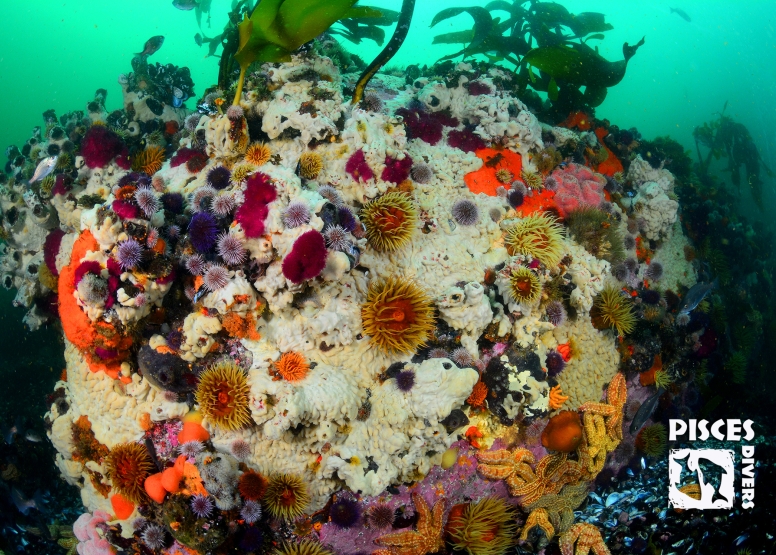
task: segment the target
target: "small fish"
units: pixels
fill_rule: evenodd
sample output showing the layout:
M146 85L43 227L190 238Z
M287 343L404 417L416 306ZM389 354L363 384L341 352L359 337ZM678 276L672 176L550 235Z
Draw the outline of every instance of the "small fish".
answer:
M58 156L52 156L46 158L39 163L29 183L31 185L37 181L41 180L50 174L55 168L58 160Z
M710 283L698 283L691 287L680 306L678 313L681 314L688 314L698 306L708 294L718 286L718 280L716 279Z
M200 33L196 33L198 34L195 34L194 39L196 44L201 47L203 44L203 38L201 34Z
M189 11L198 7L199 7L199 2L192 0L174 0L172 1L174 7L183 11Z
M14 437L22 433L22 425L18 419L13 426L7 427L2 427L2 435L5 441L9 445L13 443Z
M32 430L28 430L25 434L24 436L26 440L35 443L41 442L42 440L40 436Z
M646 422L652 415L658 403L660 396L666 391L661 387L659 387L656 393L642 403L632 421L629 430L631 434L635 433L643 427Z
M21 491L16 488L12 488L11 493L11 498L14 504L23 515L27 515L31 508L41 511L43 507L43 499L40 491L37 491L31 499L25 499Z
M691 19L686 12L678 8L670 8L670 13L675 13L680 17L686 21L691 23Z
M150 56L159 50L164 43L165 37L161 35L152 37L147 40L141 53L135 55L140 56L146 57Z

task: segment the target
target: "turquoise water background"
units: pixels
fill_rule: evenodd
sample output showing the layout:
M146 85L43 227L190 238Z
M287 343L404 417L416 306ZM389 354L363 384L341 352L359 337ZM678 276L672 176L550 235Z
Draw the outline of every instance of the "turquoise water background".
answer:
M728 102L727 114L748 127L767 164L776 170L776 1L677 0L679 4L661 0L637 2L593 0L567 0L560 2L572 12L593 11L603 12L614 27L599 44L601 53L610 60L622 59L622 42L634 43L646 35L646 43L631 61L624 80L611 90L596 115L626 128L636 126L646 139L668 134L693 151L692 128L709 120ZM41 125L41 113L52 107L59 115L74 109L83 109L97 88L107 88L109 109L120 108L121 96L117 76L131 70L130 60L150 36L161 34L167 38L164 46L150 61L190 66L198 95L217 78L217 58L205 58L206 49L196 46L193 37L199 30L193 13L174 9L171 0L136 0L120 2L89 0L1 0L0 9L4 32L0 34L0 86L5 100L0 111L0 147L25 141L34 125ZM455 45L431 45L433 35L470 27L471 20L466 13L429 29L434 13L447 6L484 5L488 2L418 0L409 37L391 64L431 63L454 50ZM211 22L202 21L204 35L212 36L222 30L231 0L212 0ZM380 49L367 40L357 51L368 62ZM366 4L400 9L400 0L373 0ZM766 204L774 204L773 180L766 178ZM693 19L689 23L669 11L671 6L680 7Z

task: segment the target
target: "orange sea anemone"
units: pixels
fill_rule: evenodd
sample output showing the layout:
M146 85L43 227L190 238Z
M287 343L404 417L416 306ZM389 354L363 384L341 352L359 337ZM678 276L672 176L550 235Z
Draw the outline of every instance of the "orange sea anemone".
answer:
M274 365L274 369L279 376L290 382L298 382L302 380L306 377L310 367L308 363L302 354L295 352L288 352L283 354L280 358Z
M115 491L132 503L140 503L145 497L144 483L154 466L144 445L133 443L122 443L117 445L109 452L106 462L106 469Z
M241 475L238 481L238 489L242 498L249 500L259 500L263 498L269 485L269 482L262 474L250 469Z
M226 360L217 363L207 369L201 374L199 384L196 391L196 401L200 406L201 411L216 427L226 430L236 430L251 423L251 417L249 407L249 388L246 376L242 369L232 361Z
M553 216L546 214L533 214L524 218L514 225L507 229L504 239L505 246L510 255L522 254L534 257L550 268L557 266L563 255L563 228Z
M152 175L161 169L164 161L164 148L154 145L146 148L142 151L135 155L132 165L132 169L136 171L142 171L149 175Z
M388 280L371 282L367 298L361 309L363 331L384 352L412 353L425 343L435 326L433 302L414 282L391 276Z
M306 485L300 477L292 474L280 474L271 477L264 496L264 504L269 514L277 518L289 520L302 514L310 501L310 497L307 491Z
M253 143L248 146L245 155L245 160L246 162L255 166L261 166L269 161L272 154L270 149L265 143Z
M321 155L315 152L303 152L299 160L301 178L310 179L315 179L322 169L323 167L323 161Z
M474 503L456 505L452 509L445 529L449 535L450 543L458 550L474 554L493 555L506 552L514 543L514 539L517 529L516 520L516 509L502 498L493 496L484 498Z
M583 430L579 415L576 411L562 411L550 419L541 436L541 442L543 446L549 450L564 452L572 452L578 447L583 438Z
M542 289L540 281L537 275L530 269L523 266L519 266L510 273L509 280L510 284L509 293L514 300L519 303L533 304L539 300Z
M366 204L360 214L362 222L366 228L366 236L370 245L378 251L391 252L396 251L410 242L414 230L418 221L418 213L409 195L401 192L390 192Z

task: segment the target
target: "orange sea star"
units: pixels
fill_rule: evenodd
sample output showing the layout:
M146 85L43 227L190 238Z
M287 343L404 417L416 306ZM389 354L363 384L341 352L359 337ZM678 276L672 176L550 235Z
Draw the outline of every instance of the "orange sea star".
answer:
M444 499L438 500L431 509L420 494L414 493L412 498L418 517L415 531L401 531L387 534L376 539L375 543L389 549L379 549L373 552L373 555L425 555L429 553L434 553L444 547L443 533Z
M529 464L534 463L535 459L532 453L524 448L519 448L513 451L500 450L481 452L476 454L479 464L478 469L482 476L489 479L504 480L512 495L518 495L513 492L527 483L534 481L536 477Z
M603 540L599 531L594 525L586 523L577 523L570 528L567 532L561 535L560 542L560 546L562 555L586 555L592 550L595 555L610 555L610 552ZM573 547L576 542L576 549Z
M622 426L623 408L627 398L627 388L624 375L619 371L610 382L607 389L607 403L588 402L580 406L578 410L582 412L588 412L603 416L605 419L607 431L610 436L618 440L622 440Z

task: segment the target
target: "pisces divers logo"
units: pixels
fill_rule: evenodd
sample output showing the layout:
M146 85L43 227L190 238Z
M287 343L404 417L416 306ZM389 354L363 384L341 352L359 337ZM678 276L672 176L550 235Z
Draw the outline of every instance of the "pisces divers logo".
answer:
M733 509L735 498L735 451L726 449L696 449L684 448L670 451L668 463L669 471L669 505L674 508L683 509ZM741 441L750 442L755 436L751 420L741 421L737 419L719 420L710 424L707 420L685 420L670 419L669 424L669 440L674 441L680 439L705 441L711 436L721 441ZM749 509L754 507L754 445L741 445L741 490L742 508ZM695 473L697 481L680 488L683 469L682 461L688 472ZM717 488L707 477L718 472Z

